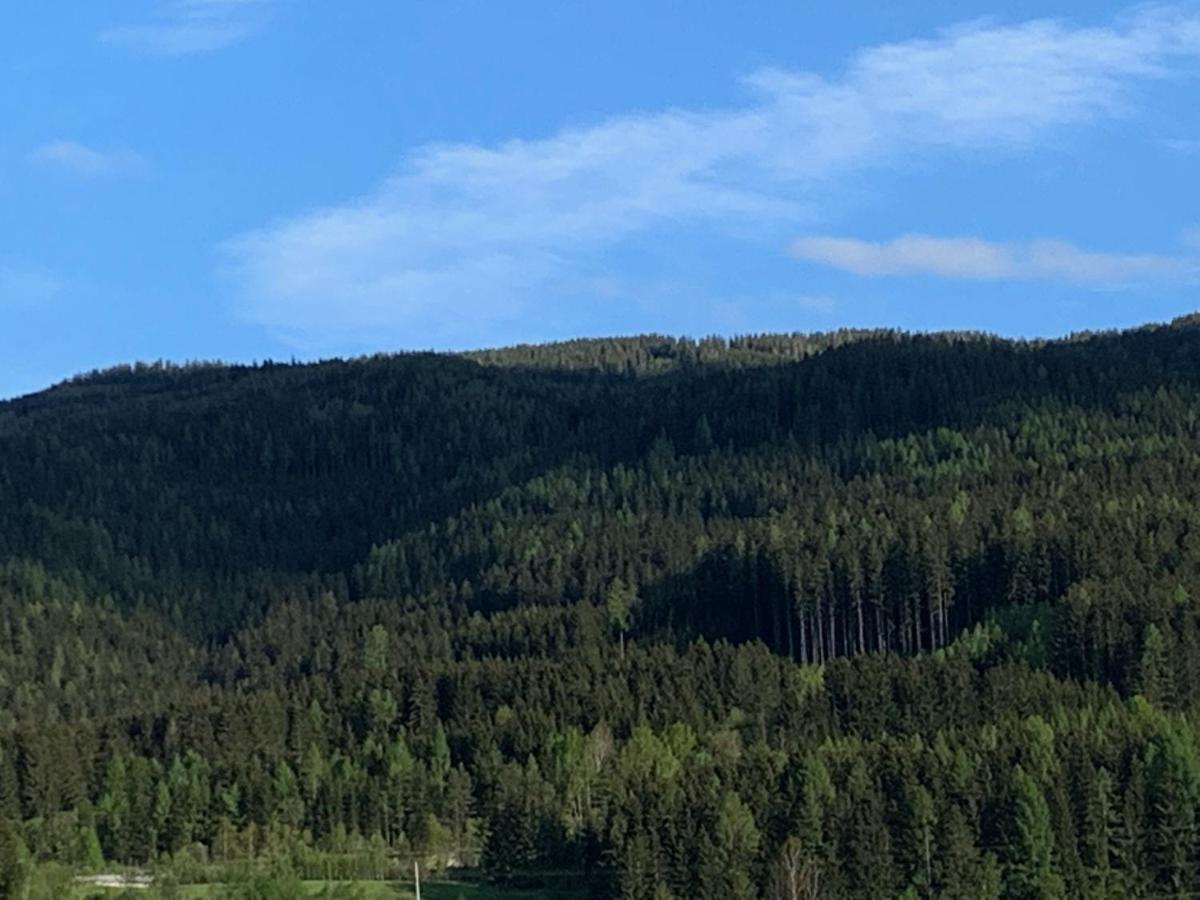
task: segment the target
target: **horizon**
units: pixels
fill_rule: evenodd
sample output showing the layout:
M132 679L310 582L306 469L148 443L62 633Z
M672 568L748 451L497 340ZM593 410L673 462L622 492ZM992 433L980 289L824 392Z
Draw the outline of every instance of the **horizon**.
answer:
M1049 2L932 2L894 11L856 0L831 11L766 0L749 9L679 9L671 0L554 7L518 0L501 10L476 0L417 10L369 0L312 9L283 0L136 0L77 6L56 0L20 9L0 40L7 127L0 152L0 397L22 396L79 373L139 359L308 360L410 350L460 351L608 334L746 334L884 327L913 331L978 331L1018 338L1057 336L1172 319L1193 309L1200 278L1200 115L1192 99L1200 62L1200 2Z
M25 393L10 396L0 395L0 405L45 393L66 385L115 372L135 370L139 367L177 369L287 367L300 367L412 356L460 357L532 347L544 347L581 342L585 343L653 338L693 343L716 339L729 343L739 340L763 337L816 337L843 332L894 334L912 337L959 336L1012 343L1045 344L1136 332L1148 329L1176 327L1187 320L1200 319L1200 307L1166 320L1146 320L1135 324L1042 335L1012 335L967 329L909 329L886 326L845 327L822 330L731 333L727 334L690 335L649 332L570 337L564 339L478 347L456 350L412 348L305 359L280 359L269 357L245 360L199 359L146 359L117 362L107 366L75 372L59 380Z

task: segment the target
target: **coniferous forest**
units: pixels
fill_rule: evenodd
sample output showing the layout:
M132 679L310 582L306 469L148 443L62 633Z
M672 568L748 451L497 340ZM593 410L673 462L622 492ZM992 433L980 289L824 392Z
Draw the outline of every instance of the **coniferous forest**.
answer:
M186 878L237 865L310 877L389 878L417 860L431 868L467 866L501 889L558 877L585 897L666 900L869 898L1185 898L1200 892L1200 317L1121 333L1082 334L1056 342L1015 342L974 334L914 335L882 331L687 341L656 336L575 342L456 355L409 354L305 365L143 365L92 373L0 406L0 895L26 896L40 867L79 872L135 867Z

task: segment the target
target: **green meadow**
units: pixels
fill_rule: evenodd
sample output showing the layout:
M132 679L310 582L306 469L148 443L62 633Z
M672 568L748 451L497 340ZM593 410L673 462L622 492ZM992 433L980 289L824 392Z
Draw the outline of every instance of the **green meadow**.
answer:
M580 895L571 895L557 891L521 890L461 882L435 882L422 885L422 900L576 900ZM415 894L411 884L360 881L356 882L304 882L309 897L317 898L328 892L333 896L340 896L334 892L337 888L352 889L347 895L355 900L413 900ZM221 897L221 887L214 885L195 885L181 888L180 895L191 900Z
M422 900L582 900L585 894L558 889L521 889L458 881L437 881L423 884L421 891ZM304 897L337 900L416 900L413 885L399 882L357 881L349 882L306 881L302 883ZM258 894L232 891L225 884L182 885L167 893L156 890L140 891L76 887L73 900L96 900L107 898L140 896L152 900L167 896L184 900L223 900L227 897L250 900L256 900Z

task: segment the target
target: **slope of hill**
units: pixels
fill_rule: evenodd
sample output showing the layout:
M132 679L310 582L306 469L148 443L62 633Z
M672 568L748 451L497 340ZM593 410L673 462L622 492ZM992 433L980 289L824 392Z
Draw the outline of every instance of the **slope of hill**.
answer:
M1200 884L1200 752L1194 732L1200 685L1200 327L1195 320L1036 344L978 336L853 332L692 342L649 336L450 355L415 354L306 365L135 367L91 374L0 406L0 817L38 860L139 863L269 858L307 874L331 863L377 872L393 854L472 855L500 882L537 869L589 870L602 892L628 897L1145 896Z

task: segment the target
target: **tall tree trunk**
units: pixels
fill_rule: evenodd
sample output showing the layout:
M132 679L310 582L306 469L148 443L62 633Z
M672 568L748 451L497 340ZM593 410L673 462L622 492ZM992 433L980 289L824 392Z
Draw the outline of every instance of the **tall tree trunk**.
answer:
M919 595L914 592L912 599L912 616L915 653L921 653L923 649L921 623L922 619L921 610L921 599Z
M824 633L820 605L819 600L814 611L814 618L816 630L817 662L819 663L824 661L825 648Z

